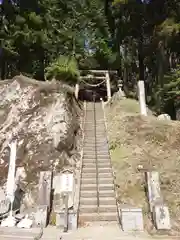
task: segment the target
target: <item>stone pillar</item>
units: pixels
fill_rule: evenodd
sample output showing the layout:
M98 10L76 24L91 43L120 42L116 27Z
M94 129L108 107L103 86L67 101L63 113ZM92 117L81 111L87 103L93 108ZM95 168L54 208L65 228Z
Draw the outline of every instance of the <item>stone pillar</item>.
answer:
M79 85L80 84L76 83L75 88L75 95L76 99L78 99L79 89Z
M107 93L107 97L109 101L111 98L111 90L110 81L109 74L110 73L106 72L106 81Z
M147 116L147 111L145 97L145 92L144 81L138 81L138 92L139 96L140 110L141 115Z
M8 176L6 186L6 193L7 199L9 199L11 203L12 204L14 200L15 183L15 174L16 158L16 153L17 145L17 141L15 141L17 140L13 141L9 144L10 150L10 159L9 163Z
M118 89L119 97L125 97L125 94L123 90L122 89L123 86L122 81L119 81L118 85Z
M40 171L39 186L39 190L38 195L39 193L38 202L38 206L36 210L35 216L35 220L36 226L46 227L50 211L51 201L52 183L52 172L50 171L42 171L41 173Z

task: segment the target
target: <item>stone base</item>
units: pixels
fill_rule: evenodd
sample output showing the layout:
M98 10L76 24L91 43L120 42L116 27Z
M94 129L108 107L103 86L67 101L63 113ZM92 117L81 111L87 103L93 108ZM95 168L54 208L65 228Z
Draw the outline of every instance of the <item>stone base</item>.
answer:
M69 210L68 213L68 230L76 230L77 228L77 213L75 213L71 210ZM56 213L56 227L60 228L61 229L65 228L64 227L64 211L63 211Z
M13 216L9 216L1 222L1 226L4 227L14 227L16 224L16 220Z
M121 220L122 227L123 231L142 231L144 230L143 221L142 209L138 208L133 208L129 207L131 208L121 208L120 212Z
M167 206L165 206L162 204L163 205L158 205L154 206L153 211L153 219L155 223L155 225L158 231L159 230L170 230L171 228L170 219L169 210Z
M25 218L18 223L17 226L19 228L23 228L30 229L32 227L33 221L34 220L28 219L27 217Z
M37 227L41 227L45 228L47 225L48 211L48 207L46 206L42 206L38 207L36 212L35 215L35 224Z

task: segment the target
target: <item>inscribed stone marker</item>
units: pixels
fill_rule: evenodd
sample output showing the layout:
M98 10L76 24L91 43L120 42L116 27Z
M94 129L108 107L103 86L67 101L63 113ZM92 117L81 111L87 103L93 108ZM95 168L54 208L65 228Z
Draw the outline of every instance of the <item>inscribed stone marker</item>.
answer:
M157 229L160 230L169 230L171 229L170 218L168 207L162 204L163 205L158 205L154 206L153 211L153 216L155 223Z
M63 197L62 199L62 195L64 192L68 192L69 196L68 201L68 208L69 208L73 206L74 184L74 177L72 172L67 170L68 171L63 171L63 173L59 173L58 175L54 176L53 180L54 196L54 211L57 212L58 212L65 208L64 201Z
M38 205L42 206L46 206L50 207L51 192L52 182L52 172L48 171L42 171L41 173L40 171L39 188L39 198Z
M62 173L60 183L60 191L63 192L73 192L74 182L73 173L70 172L70 171L66 171Z
M153 211L153 207L158 203L162 203L162 199L160 189L159 177L159 173L154 171L150 172L147 172L146 174L147 178L148 192L148 196L150 208L151 213Z

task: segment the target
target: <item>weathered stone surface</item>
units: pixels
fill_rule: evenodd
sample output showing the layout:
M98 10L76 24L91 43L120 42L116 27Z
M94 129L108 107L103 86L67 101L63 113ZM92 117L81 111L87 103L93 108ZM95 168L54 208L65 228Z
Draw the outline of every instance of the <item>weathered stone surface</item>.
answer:
M18 76L10 80L0 82L0 167L0 184L2 185L6 182L9 158L9 150L8 145L13 135L15 135L18 143L17 150L17 167L25 170L20 173L17 170L16 180L21 179L20 182L24 187L26 189L25 198L26 205L36 205L38 198L38 185L39 171L60 170L65 164L68 165L76 164L77 159L77 150L78 146L77 135L79 128L78 118L80 111L80 109L73 95L59 83L43 82L39 82L22 76Z
M0 215L3 215L7 213L10 207L10 203L9 200L2 200L0 203Z
M166 114L161 114L158 116L158 120L171 120L171 119L170 115Z
M169 211L168 207L162 204L160 205L155 205L153 209L153 216L156 228L159 230L169 230L171 229L170 218Z
M5 189L1 188L0 189L0 202L6 199Z
M162 203L163 200L161 195L159 179L159 173L154 171L152 172L146 172L147 183L148 191L148 197L151 213L153 210L153 206L154 208L155 204Z
M17 167L16 172L15 180L17 185L20 181L21 182L24 181L27 175L26 174L25 168L23 167Z
M124 207L126 208L121 208L121 222L123 231L143 231L144 227L143 224L143 220L142 209L138 208L131 208Z

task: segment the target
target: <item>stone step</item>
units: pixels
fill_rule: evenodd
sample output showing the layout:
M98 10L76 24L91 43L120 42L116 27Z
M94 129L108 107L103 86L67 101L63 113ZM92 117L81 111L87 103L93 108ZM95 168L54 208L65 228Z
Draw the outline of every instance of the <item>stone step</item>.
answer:
M96 141L96 144L95 142L95 139L89 140L91 139L87 139L84 141L84 145L94 146L93 145L93 144L99 147L106 145L107 146L108 145L107 141L101 140L103 141Z
M98 168L109 168L107 167L111 168L110 162L105 162L107 163L102 162L98 162ZM84 163L83 161L83 168L92 168L97 166L93 163Z
M104 157L102 156L107 156L108 155L109 157L109 153L108 149L105 150L100 148L96 149L98 148L94 148L93 150L84 151L84 155L90 156L89 155L91 156L94 155L98 154L97 155L101 157L101 156Z
M94 140L95 139L95 135L96 137L97 142L99 140L105 140L106 136L106 134L100 134L96 133L96 136L94 133L90 135L91 134L88 134L85 132L86 139L90 140Z
M97 150L99 152L104 152L102 151L107 152L109 153L108 145L103 146L99 146L95 147L95 143L93 146L90 146L84 145L83 150L84 152L88 152Z
M97 163L98 166L100 162L100 164L103 163L105 164L110 162L110 159L106 158L108 159L101 159L97 158L97 159L97 161L95 157L94 159L89 159L83 158L83 164L84 166L87 162L88 164L91 163L96 165L96 161L98 162Z
M116 204L110 205L99 205L99 206L98 208L96 203L95 205L80 205L80 208L79 209L81 213L87 213L100 212L98 213L105 212L117 212L117 206Z
M106 136L106 133L104 129L100 130L94 128L93 130L93 128L89 130L86 129L84 130L85 134L89 137L95 136L95 134L96 132L96 135L100 136L103 135L101 136Z
M88 160L93 160L91 161L95 160L94 161L97 159L101 161L101 162L106 161L104 162L109 161L110 163L110 156L108 155L89 155L83 154L83 159Z
M109 173L98 173L98 177L101 178L112 178L113 176L111 172L107 172ZM92 172L94 173L82 173L82 178L96 178L96 172Z
M97 154L98 161L99 160L103 160L101 161L106 160L110 160L110 158L109 154Z
M86 159L90 159L95 160L96 158L102 160L110 160L110 158L108 154L104 155L106 154L102 155L98 155L100 154L94 155L90 154L92 155L88 154L87 156L87 154L83 154L83 158Z
M93 167L83 167L82 172L83 173L96 173L96 167L94 164ZM101 167L103 168L98 168L98 173L107 173L112 171L111 167Z
M84 146L88 145L91 146L96 143L96 146L101 147L107 146L106 147L108 146L108 142L106 141L104 140L106 139L98 140L95 142L95 138L89 139L86 138L84 142Z
M96 135L96 143L101 142L99 143L103 142L107 142L106 138L104 137L106 136L100 136ZM93 135L91 136L85 135L85 140L84 138L85 142L89 141L87 142L92 142L90 141L94 142L95 138L95 136Z
M95 139L95 135L96 137L96 141L100 141L104 140L105 142L106 138L106 135L104 134L97 134L96 132L96 135L94 133L90 135L88 133L87 135L85 131L85 139L92 140L94 140Z
M85 135L88 136L94 136L96 132L96 135L101 135L106 136L106 133L105 128L101 129L98 129L101 127L96 127L96 130L94 127L90 129L89 130L85 129L84 130Z
M27 229L19 229L15 227L10 228L6 227L5 229L5 227L1 227L0 230L0 240L6 240L10 239L17 240L21 240L21 239L23 240L32 239L32 240L36 238L36 237L40 235L40 233L41 229L39 228L33 229L35 228Z
M109 155L109 150L107 149L95 148L93 149L87 149L89 150L82 149L84 150L84 154L87 155L95 155L97 153L99 155Z
M80 213L79 216L79 221L80 223L87 222L98 221L96 222L103 221L118 221L118 214L115 212L105 212L100 214L96 213Z
M84 133L88 136L92 136L96 134L95 133L98 135L101 135L106 136L106 133L105 128L103 128L101 129L100 127L96 126L96 130L93 126L91 129L84 129Z
M86 150L90 151L88 150L95 150L95 148L96 146L96 149L103 151L103 150L107 151L108 147L108 145L107 143L105 144L98 145L100 144L96 145L95 147L95 143L91 144L93 143L87 143L83 145L83 149L85 153Z
M91 153L93 154L88 154L84 153L83 156L84 159L92 159L93 160L97 158L100 160L110 160L110 158L109 154L102 154L104 155L100 154L96 153L98 154Z
M81 191L97 191L97 185L95 184L86 184L82 183L81 186ZM102 184L98 184L98 189L99 191L104 190L114 190L114 184L112 183L108 184L104 184L100 183Z
M81 191L80 196L84 198L85 196L85 198L92 197L97 197L97 192L96 190L90 191L88 190L87 192L86 190L84 191L85 190ZM102 191L103 190L99 191L99 197L115 197L115 193L114 190L106 190Z
M112 177L110 178L102 178L98 177L98 184L111 184L112 183L113 185L113 178ZM82 178L81 181L82 184L96 184L97 182L96 178Z
M114 197L99 197L99 204L102 205L116 205L116 201ZM96 205L97 203L97 197L90 197L86 198L82 197L80 199L80 205Z

